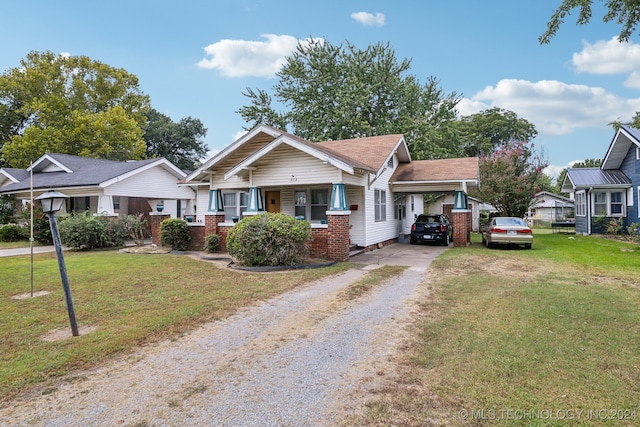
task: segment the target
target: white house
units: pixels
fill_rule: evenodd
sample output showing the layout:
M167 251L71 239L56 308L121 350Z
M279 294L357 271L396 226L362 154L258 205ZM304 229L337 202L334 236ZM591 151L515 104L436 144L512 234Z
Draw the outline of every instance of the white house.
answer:
M28 169L0 168L0 194L14 195L18 199L26 202L49 190L56 190L70 197L66 204L66 211L82 212L87 211L94 214L112 216L139 213L147 213L158 210L158 206L163 206L163 211L174 217L181 217L194 214L195 191L191 188L178 186L178 181L184 178L187 174L164 158L122 162L98 159L62 154L48 153L39 158Z
M183 184L197 188L197 218L204 221L213 233L233 226L234 219L263 212L282 212L311 222L315 239L332 245L337 241L346 240L347 254L349 245L367 248L392 242L402 233L408 233L415 214L422 213L422 194L433 192L459 193L466 196L467 188L477 186L479 181L478 158L471 158L425 161L412 161L405 137L400 134L313 143L286 132L264 125L259 125L221 151L184 179ZM332 223L340 223L347 233L344 239L333 232ZM337 258L344 258L344 246L341 242L340 254ZM461 211L467 208L465 197ZM216 218L207 221L207 216Z

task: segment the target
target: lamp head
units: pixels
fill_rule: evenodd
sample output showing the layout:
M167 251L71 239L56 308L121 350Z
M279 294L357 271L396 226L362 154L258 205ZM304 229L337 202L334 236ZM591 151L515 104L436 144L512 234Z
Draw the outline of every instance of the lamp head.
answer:
M35 200L39 200L41 202L43 213L50 213L59 211L64 205L66 199L70 198L62 193L51 190L37 197Z

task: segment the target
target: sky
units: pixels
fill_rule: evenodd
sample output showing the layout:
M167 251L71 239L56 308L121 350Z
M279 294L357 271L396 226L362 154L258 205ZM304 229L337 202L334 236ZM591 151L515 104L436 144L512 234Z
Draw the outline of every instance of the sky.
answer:
M299 41L319 37L335 45L348 42L360 49L379 42L388 43L399 59L411 59L410 73L422 83L435 76L445 94L455 93L463 99L457 106L461 115L473 114L492 107L507 109L534 124L539 135L532 141L551 165L546 171L553 177L576 161L604 156L614 135L611 121L629 121L640 108L640 37L635 33L627 44L618 41L619 25L601 22L605 11L600 1L596 0L590 24L576 26L577 10L566 21L548 46L537 42L553 12L562 1L479 0L351 0L314 2L281 0L110 0L106 2L62 0L0 0L2 10L0 72L16 67L30 51L50 51L58 54L83 55L138 76L141 91L150 96L152 107L176 121L186 117L198 118L208 130L205 140L211 155L232 143L248 125L236 111L250 102L243 94L247 88L269 90L277 83L275 74Z

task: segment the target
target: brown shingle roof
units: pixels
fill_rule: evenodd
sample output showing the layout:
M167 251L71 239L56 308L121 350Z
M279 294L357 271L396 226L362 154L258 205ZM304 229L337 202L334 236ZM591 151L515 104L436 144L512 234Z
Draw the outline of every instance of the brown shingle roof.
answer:
M385 135L343 140L335 140L316 143L317 145L330 150L338 154L359 162L365 165L372 171L378 171L385 163L387 159L398 143L404 136L400 134L393 134L391 135Z
M471 180L479 180L479 159L476 157L462 158L431 160L419 160L408 163L400 164L391 178L390 182L402 182L411 181L415 182L428 181Z

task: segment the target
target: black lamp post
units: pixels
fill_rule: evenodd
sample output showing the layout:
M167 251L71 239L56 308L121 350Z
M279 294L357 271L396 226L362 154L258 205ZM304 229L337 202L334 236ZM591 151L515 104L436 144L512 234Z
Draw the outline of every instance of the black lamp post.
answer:
M65 296L67 308L73 336L79 336L71 294L63 255L61 242L55 214L62 208L68 196L58 192L52 191L48 191L35 199L40 200L43 212L48 215L52 237L57 257L60 274Z

